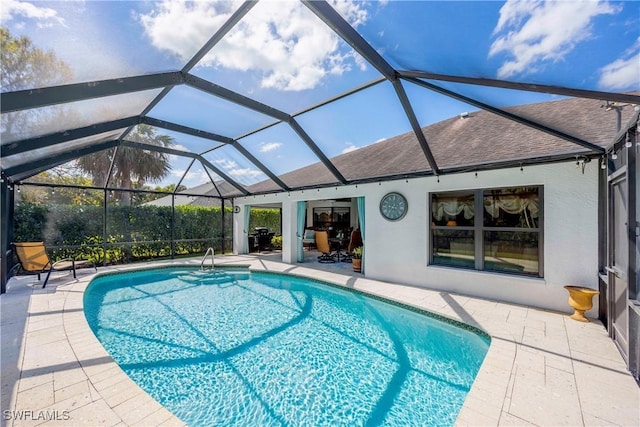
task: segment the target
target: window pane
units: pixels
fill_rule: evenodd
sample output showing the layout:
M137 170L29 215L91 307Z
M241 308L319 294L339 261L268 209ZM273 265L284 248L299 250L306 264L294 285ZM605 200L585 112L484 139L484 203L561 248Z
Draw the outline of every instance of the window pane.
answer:
M333 207L333 227L335 231L337 236L339 237L339 233L347 234L349 230L350 226L350 207Z
M350 208L346 207L342 208L340 207L336 207L334 208L333 209L333 221L336 222L347 222L347 224L350 220Z
M484 225L490 227L509 227L532 228L538 228L539 224L539 200L538 187L518 187L513 188L485 190L483 203L485 212L484 219Z
M444 226L474 226L474 197L473 193L458 193L456 194L434 194L432 197L432 221L433 225Z
M433 231L433 264L473 268L475 267L475 261L474 232L471 230L446 230L438 229Z
M313 228L320 229L324 230L329 229L332 223L331 208L313 208Z
M527 232L523 231L509 232L485 231L484 234L484 268L485 270L515 273L530 275L538 275L539 268L538 249L538 242L539 234L536 232Z

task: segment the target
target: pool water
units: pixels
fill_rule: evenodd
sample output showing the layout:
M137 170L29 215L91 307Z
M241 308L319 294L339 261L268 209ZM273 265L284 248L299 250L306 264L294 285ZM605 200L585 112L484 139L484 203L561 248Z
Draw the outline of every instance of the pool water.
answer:
M247 426L277 425L288 426L357 425L446 426L454 423L488 348L489 338L471 328L461 328L449 322L338 287L294 276L226 269L203 272L186 267L143 271L99 277L92 281L84 296L85 315L94 333L120 367L150 395L190 426L238 425Z

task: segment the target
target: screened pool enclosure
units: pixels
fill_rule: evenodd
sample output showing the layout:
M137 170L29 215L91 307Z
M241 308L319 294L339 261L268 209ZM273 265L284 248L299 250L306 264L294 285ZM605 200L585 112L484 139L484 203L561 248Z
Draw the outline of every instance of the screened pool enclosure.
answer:
M592 161L615 170L612 156L627 143L635 144L640 67L638 59L638 2L551 2L547 3L495 2L204 1L186 2L166 1L9 2L2 7L2 292L12 263L11 242L18 239L44 240L59 257L83 254L103 264L201 253L208 247L231 252L232 220L235 198L475 171L571 160L580 165ZM455 131L469 117L483 118L477 128ZM572 108L547 108L560 101Z

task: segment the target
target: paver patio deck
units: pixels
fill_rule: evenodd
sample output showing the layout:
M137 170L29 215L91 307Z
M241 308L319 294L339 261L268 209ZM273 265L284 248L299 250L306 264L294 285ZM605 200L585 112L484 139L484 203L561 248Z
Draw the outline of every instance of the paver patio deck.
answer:
M392 284L368 279L344 269L332 272L331 267L311 268L311 264L286 265L277 254L264 256L247 255L218 257L215 264L248 264L253 268L309 276L425 309L481 328L492 336L490 348L458 418L457 425L505 425L586 426L605 425L640 426L640 389L627 370L622 358L600 322L582 323L571 320L566 314L403 285ZM7 294L0 296L2 344L2 424L10 426L56 425L69 426L164 426L184 424L132 382L110 357L92 333L83 314L83 292L94 275L94 270L82 270L75 281L68 275L56 275L43 290L31 277L11 279ZM135 269L140 264L99 269L105 271ZM175 262L199 265L199 259ZM151 263L164 266L171 262Z

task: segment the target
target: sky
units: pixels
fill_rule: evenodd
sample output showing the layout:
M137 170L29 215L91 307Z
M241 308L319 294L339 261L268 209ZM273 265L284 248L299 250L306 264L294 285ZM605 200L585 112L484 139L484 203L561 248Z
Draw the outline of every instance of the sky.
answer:
M557 85L571 88L618 92L640 89L640 2L626 1L415 1L361 1L333 0L328 2L396 69ZM72 68L76 82L180 70L241 4L237 1L35 1L3 0L0 19L14 36L27 36L40 48L52 51ZM380 77L379 72L322 23L308 8L298 2L261 0L190 72L197 76L291 114ZM319 161L290 126L280 124L246 137L254 129L274 123L273 119L183 85L175 88L148 115L234 138L277 175ZM329 158L412 130L390 83L383 82L357 94L295 117L311 138ZM405 82L404 86L422 127L476 108ZM103 99L76 103L75 123L60 124L61 130L86 125L94 121L97 114L107 120L142 111L156 92L123 96L109 109ZM267 177L233 147L222 146L207 153L205 159L245 186ZM559 99L549 95L432 82L498 107ZM202 153L220 144L161 130L175 138L177 148ZM175 157L171 174L161 184L176 183L185 173L191 159ZM209 181L202 166L196 163L181 182L189 187Z

